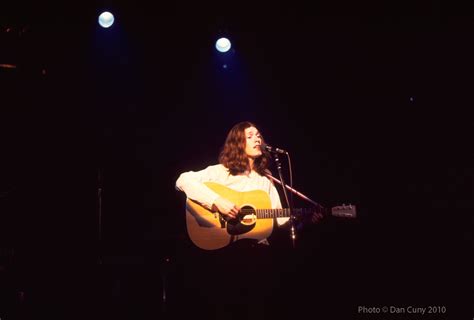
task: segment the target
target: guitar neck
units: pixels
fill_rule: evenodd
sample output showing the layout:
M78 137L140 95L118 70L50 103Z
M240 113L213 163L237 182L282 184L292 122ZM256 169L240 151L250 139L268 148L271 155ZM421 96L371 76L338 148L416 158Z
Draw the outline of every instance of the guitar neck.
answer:
M260 209L252 210L248 212L250 214L256 213L257 218L264 219L275 218L286 217L290 217L292 214L296 216L301 216L310 215L315 212L320 212L324 214L325 208L320 208L316 209L300 208L293 208L290 212L290 208L276 209ZM243 209L242 213L246 214L247 210Z

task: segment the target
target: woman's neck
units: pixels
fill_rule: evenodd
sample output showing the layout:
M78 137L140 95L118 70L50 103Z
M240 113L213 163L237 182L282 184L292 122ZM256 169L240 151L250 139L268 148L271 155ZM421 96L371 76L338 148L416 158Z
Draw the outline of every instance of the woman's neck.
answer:
M254 158L250 157L248 158L249 162L249 167L250 171L253 171L254 169Z

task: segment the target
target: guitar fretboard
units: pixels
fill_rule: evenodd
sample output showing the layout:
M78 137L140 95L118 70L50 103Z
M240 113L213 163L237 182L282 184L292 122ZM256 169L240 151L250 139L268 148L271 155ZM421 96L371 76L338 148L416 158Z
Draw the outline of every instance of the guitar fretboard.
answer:
M283 217L291 217L291 212L289 208L284 208L282 209L255 209L257 210L249 209L241 209L241 213L245 215L250 214L256 214L257 218L264 219ZM309 215L318 210L315 209L299 208L295 208L291 210L293 211L293 215L298 216L303 215Z

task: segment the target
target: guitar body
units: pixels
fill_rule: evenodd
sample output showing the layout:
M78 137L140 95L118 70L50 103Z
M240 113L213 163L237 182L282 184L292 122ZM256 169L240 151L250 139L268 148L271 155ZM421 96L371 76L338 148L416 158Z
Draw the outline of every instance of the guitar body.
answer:
M273 228L273 218L256 218L256 215L250 214L242 215L240 219L225 221L218 212L213 212L193 201L187 198L186 205L186 222L188 234L193 243L200 248L207 250L213 250L222 248L240 239L248 239L263 240L271 235ZM261 190L256 190L245 192L236 191L217 183L210 182L206 182L205 185L218 194L232 202L248 213L254 210L271 208L271 202L268 194Z

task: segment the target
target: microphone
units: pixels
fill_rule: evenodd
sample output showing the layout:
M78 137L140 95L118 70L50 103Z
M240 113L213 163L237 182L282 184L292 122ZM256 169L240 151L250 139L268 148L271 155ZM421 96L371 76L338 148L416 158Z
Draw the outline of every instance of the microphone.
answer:
M267 144L262 144L261 148L264 149L269 152L273 153L288 154L288 152L284 150L279 148L275 148Z

